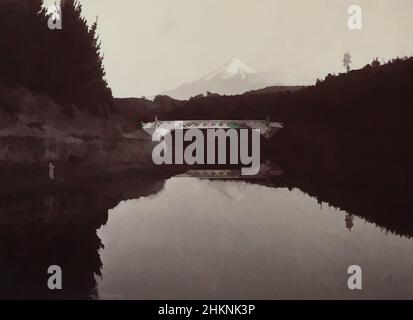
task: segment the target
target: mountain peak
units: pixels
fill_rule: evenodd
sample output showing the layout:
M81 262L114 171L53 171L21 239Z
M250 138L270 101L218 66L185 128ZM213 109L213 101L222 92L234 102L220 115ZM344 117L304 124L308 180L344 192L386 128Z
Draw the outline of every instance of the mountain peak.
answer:
M224 79L235 77L237 77L246 78L248 75L257 73L256 71L248 67L241 59L234 57L230 59L228 63L214 72L205 77L206 80L209 80L218 76Z
M228 95L239 94L252 90L263 88L269 85L263 76L263 73L258 72L248 66L239 58L233 57L222 66L214 71L192 82L183 84L173 90L165 91L162 94L170 96L177 99L187 99L191 97L209 92Z

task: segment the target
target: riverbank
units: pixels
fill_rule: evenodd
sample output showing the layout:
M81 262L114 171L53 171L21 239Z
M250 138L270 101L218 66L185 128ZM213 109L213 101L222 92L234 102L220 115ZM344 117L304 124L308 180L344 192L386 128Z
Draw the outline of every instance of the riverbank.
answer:
M67 194L87 191L94 188L98 185L109 184L124 180L130 181L150 178L154 180L159 179L161 180L172 176L176 170L168 167L164 167L160 168L150 164L144 165L137 162L129 163L112 163L102 162L100 163L70 164L68 163L55 163L53 180L49 178L49 170L48 166L32 166L22 165L0 166L0 174L2 178L2 182L0 185L0 198L7 199L19 198L29 196L36 196L55 195L63 193Z

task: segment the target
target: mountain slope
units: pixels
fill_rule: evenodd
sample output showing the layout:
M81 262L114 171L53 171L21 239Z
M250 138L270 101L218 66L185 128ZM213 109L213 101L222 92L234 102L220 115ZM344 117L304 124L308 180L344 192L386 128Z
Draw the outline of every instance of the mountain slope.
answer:
M239 58L232 58L228 63L214 71L204 76L193 82L183 84L177 88L172 90L163 92L162 94L170 96L176 99L186 99L201 94L205 94L208 92L217 93L223 95L229 95L240 94L248 91L262 88L268 86L269 84L265 79L263 74L249 67Z

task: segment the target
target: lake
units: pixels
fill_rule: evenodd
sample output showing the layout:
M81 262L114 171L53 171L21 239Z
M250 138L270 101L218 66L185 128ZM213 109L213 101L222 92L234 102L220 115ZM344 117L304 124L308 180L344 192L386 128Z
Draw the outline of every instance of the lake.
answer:
M98 249L102 264L101 276L96 275L96 287L95 298L108 299L288 299L297 298L314 299L325 298L330 299L339 298L350 299L413 298L413 241L408 237L389 232L384 228L322 202L295 188L273 187L241 181L220 181L175 177L167 180L162 189L153 194L122 201L108 211L108 221L96 232L104 247ZM362 290L349 290L347 286L349 265L359 265L362 269Z

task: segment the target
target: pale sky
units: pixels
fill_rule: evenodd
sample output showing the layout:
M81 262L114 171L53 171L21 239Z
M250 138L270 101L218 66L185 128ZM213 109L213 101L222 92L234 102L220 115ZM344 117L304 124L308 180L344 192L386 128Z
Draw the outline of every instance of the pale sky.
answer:
M99 15L99 32L105 59L107 78L115 97L149 96L174 88L185 82L190 82L212 71L233 57L239 57L250 67L257 70L274 72L275 81L285 84L313 84L317 78L324 78L326 74L345 71L342 65L344 52L349 51L352 56L352 68L360 68L376 57L387 59L398 56L413 55L413 1L407 0L201 0L82 0L84 14L90 23ZM351 30L347 29L348 7L355 4L361 6L363 13L363 30ZM56 0L47 0L47 4Z

